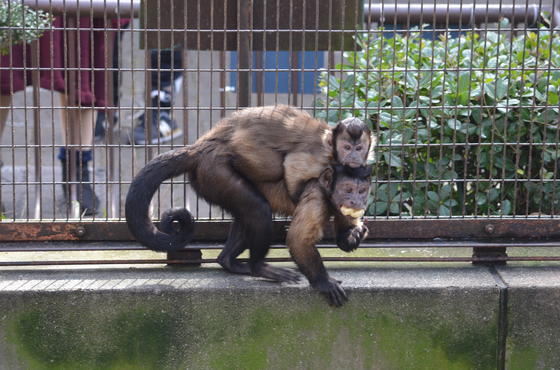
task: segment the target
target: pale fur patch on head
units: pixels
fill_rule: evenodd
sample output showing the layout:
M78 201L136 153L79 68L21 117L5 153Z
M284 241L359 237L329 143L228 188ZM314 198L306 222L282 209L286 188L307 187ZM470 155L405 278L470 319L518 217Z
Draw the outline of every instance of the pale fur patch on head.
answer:
M377 136L372 132L370 135L371 144L370 147L367 158L368 163L369 162L371 162L375 160L375 150L374 150L377 144Z
M333 139L332 130L328 129L325 129L322 134L321 137L322 141L324 144L327 152L332 154L334 149L333 148Z

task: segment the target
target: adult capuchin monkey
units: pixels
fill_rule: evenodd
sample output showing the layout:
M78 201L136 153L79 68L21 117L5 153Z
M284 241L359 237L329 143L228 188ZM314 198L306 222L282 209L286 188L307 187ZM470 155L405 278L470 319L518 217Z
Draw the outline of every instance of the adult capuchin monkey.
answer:
M233 216L233 223L223 250L218 258L220 265L230 272L262 277L282 282L291 282L299 280L299 275L292 270L272 266L264 262L271 243L273 212L294 216L287 238L287 245L297 265L315 288L329 296L331 304L343 304L344 293L338 282L328 276L315 245L321 237L325 219L334 213L338 247L346 251L354 250L367 234L367 229L353 213L345 208L336 212L329 212L333 203L327 188L330 164L337 163L355 170L366 162L372 143L370 130L361 120L354 118L343 120L332 131L327 124L298 109L287 106L269 106L243 109L221 120L215 127L192 144L160 155L151 160L137 175L132 182L126 200L126 218L130 230L137 240L150 249L158 251L168 251L182 248L192 236L193 216L185 209L168 210L161 216L160 231L151 222L148 212L152 196L163 181L186 172L196 193L207 201L222 207ZM246 249L250 250L249 263L242 263L236 259ZM365 209L365 202L354 209L359 210ZM175 221L179 223L178 231L171 225ZM325 181L317 182L322 175Z

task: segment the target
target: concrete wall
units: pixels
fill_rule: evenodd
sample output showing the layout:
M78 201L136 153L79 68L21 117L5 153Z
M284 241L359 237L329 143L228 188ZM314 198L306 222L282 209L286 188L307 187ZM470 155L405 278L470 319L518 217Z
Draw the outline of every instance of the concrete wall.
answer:
M298 285L278 285L247 277L233 276L212 268L196 269L153 269L74 271L5 271L0 273L0 368L5 369L208 369L255 369L268 368L291 369L488 369L505 367L511 369L554 368L560 366L559 342L560 318L558 307L560 288L559 267L503 268L496 272L484 267L416 267L408 265L402 268L374 267L346 269L331 269L333 276L343 281L350 298L349 304L339 309L332 308L304 282Z

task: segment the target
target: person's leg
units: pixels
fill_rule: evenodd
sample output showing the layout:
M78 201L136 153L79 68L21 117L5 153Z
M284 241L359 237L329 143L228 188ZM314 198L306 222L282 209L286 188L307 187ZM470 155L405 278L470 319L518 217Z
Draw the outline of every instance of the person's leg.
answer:
M94 130L94 118L95 110L92 108L85 108L77 111L75 115L76 122L70 122L66 111L61 113L61 122L63 141L64 145L79 145L74 151L76 154L76 179L79 183L77 187L77 199L80 204L80 210L83 215L92 215L96 213L99 202L91 184L90 175L88 165L93 158L93 153L92 149ZM68 153L64 146L60 151L58 157L62 165L63 179L64 183L70 180L69 169ZM67 106L67 96L61 93L61 106ZM63 186L65 198L69 195L67 186ZM73 130L69 130L70 123L76 125Z
M150 140L146 140L147 131L145 125L146 118L143 113L138 119L133 132L133 139L136 144L167 142L183 134L181 127L172 119L171 110L173 105L174 95L178 93L181 84L183 63L182 58L183 49L167 49L159 51L155 49L151 51L151 68L159 70L151 72L151 80L152 90L150 94L151 100L152 134Z
M112 79L113 99L112 103L115 107L119 105L120 84L121 84L119 68L120 52L122 38L125 32L120 30L114 39L113 48L112 68L114 69L112 73ZM104 140L107 126L109 123L106 116L106 111L103 109L98 109L95 124L95 143L101 142ZM114 123L116 124L118 118L116 113L114 113Z

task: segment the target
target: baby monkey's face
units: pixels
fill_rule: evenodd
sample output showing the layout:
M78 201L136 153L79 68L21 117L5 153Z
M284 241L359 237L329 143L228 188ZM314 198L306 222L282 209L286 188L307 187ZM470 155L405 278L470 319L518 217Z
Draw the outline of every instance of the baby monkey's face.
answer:
M370 131L366 125L360 120L356 118L352 118L343 121L338 124L334 131L334 139L335 158L339 164L348 166L352 168L356 168L362 166L366 163L371 145L371 138Z

